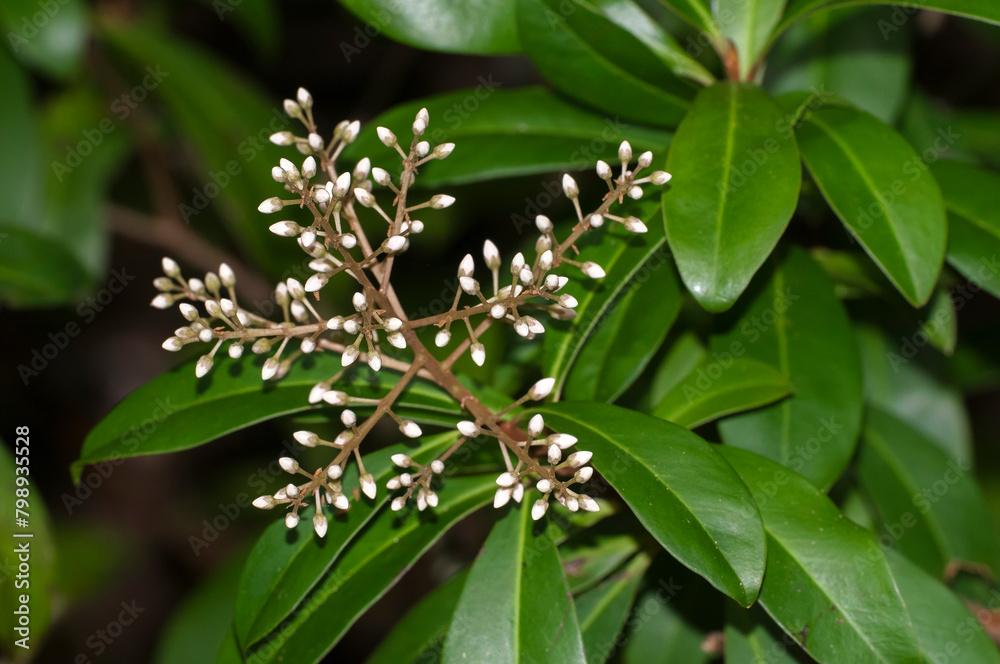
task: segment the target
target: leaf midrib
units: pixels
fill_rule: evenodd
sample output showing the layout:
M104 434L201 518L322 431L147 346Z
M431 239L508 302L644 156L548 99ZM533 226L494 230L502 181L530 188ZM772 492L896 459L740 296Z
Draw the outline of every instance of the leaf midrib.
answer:
M721 181L725 186L721 188L715 224L715 233L711 266L712 280L713 287L719 280L719 264L722 240L722 229L726 204L728 199L729 183L732 167L732 157L735 139L735 131L736 99L739 88L730 88L728 114L725 153L723 161L723 169Z

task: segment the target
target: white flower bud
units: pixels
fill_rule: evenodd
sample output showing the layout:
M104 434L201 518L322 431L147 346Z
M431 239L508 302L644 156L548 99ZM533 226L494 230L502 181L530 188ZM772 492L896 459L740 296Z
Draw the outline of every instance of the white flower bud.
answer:
M192 305L188 303L181 303L179 306L179 310L184 318L189 321L195 321L199 317L199 313L197 309Z
M151 302L152 307L163 310L169 308L173 304L174 298L166 293L161 293L156 295Z
M432 209L443 209L449 207L455 202L455 198L449 195L439 194L431 197L429 204Z
M624 219L623 224L624 228L630 232L635 233L646 233L648 229L644 223L639 219L633 216L629 216Z
M395 454L390 457L393 464L401 468L409 468L412 464L412 459L408 455L399 453L400 454Z
M415 154L418 158L422 158L426 156L430 151L431 147L429 141L423 140L417 143L415 147ZM411 182L412 180L412 173L411 175Z
M494 243L488 239L484 242L483 253L484 261L490 270L497 270L501 263L501 258L498 249Z
M561 459L561 450L558 445L550 445L547 450L547 458L551 464L557 464Z
M608 163L602 160L598 160L596 166L596 173L601 179L606 181L611 179L612 175L612 171Z
M347 194L350 188L351 182L351 174L346 172L338 176L332 192L334 197L338 199L344 198Z
M396 254L402 251L405 247L408 239L402 235L388 237L383 246L387 254Z
M446 158L451 154L455 147L455 143L444 143L435 147L433 151L432 156L437 159L442 159Z
M398 142L396 136L392 131L385 127L379 126L381 127L377 127L377 134L380 141L385 145L389 147L395 146Z
M212 357L208 355L201 356L196 364L196 377L200 378L206 375L212 367L213 363Z
M572 200L578 198L579 194L579 189L577 184L573 178L568 174L564 174L562 180L562 185L563 191L567 198Z
M463 436L470 437L477 437L479 434L479 428L473 421L459 421L456 426L458 430Z
M320 538L323 538L327 532L328 528L328 523L326 517L322 514L316 514L313 518L313 526L316 533Z
M538 230L542 233L551 233L553 229L553 224L549 217L542 215L537 215L535 219L535 223Z
M279 359L275 357L269 357L263 364L261 373L263 381L269 380L273 378L277 375L280 363Z
M326 473L328 478L333 481L339 480L343 473L343 469L340 465L332 464L327 468Z
M320 290L328 283L329 277L327 274L322 273L318 273L311 276L304 285L305 292L316 292Z
M334 507L341 510L347 510L350 504L348 499L343 493L337 494L333 502Z
M558 300L559 305L565 308L572 309L578 306L578 302L575 297L567 293L560 296Z
M289 497L296 497L299 493L299 489L294 483L289 483L285 488L285 495Z
M408 346L405 337L401 333L397 332L391 332L387 334L387 341L394 347L400 349L404 349Z
M252 503L253 506L262 509L271 509L276 505L276 501L270 496L266 495L262 495L254 500Z
M363 473L360 478L360 484L362 492L370 499L375 499L377 492L377 486L373 476L369 473Z
M289 131L280 131L270 135L269 140L274 144L280 146L287 146L295 143L295 137L293 133Z
M289 160L285 158L279 159L279 166L285 171L287 179L291 182L301 179L301 175L297 167Z
M445 468L444 464L440 459L436 459L430 463L430 468L433 474L440 474L444 472Z
M504 487L499 487L495 494L493 505L495 509L499 509L508 503L511 497L512 491L510 488Z
M598 228L604 225L604 218L601 214L590 214L587 219L588 223L591 228Z
M622 163L626 164L631 161L632 157L632 150L630 145L628 141L623 141L620 145L618 152L619 159Z
M450 341L451 335L450 331L446 329L441 329L436 333L435 338L435 343L436 347L443 347L447 345Z
M301 283L297 279L291 278L286 279L286 285L289 293L294 300L303 300L306 296L305 291Z
M589 466L586 466L579 469L574 475L577 482L584 483L588 481L592 477L593 473L593 467Z
M390 507L392 511L400 511L405 505L406 500L404 496L400 496L395 498L391 501Z
M518 275L525 266L525 260L523 255L520 251L512 258L510 270L512 275Z
M368 301L365 295L361 292L355 292L352 297L352 304L356 311L361 312L368 308Z
M563 502L569 511L574 512L579 511L579 503L576 497L568 496Z
M214 300L205 300L205 306L207 311L211 317L217 318L221 318L223 315L223 311L219 303Z
M581 264L580 269L586 276L597 279L605 277L605 272L601 266L591 261L587 261Z
M496 304L491 307L490 312L491 317L498 320L502 318L506 315L506 307L501 304Z
M319 441L319 437L313 432L304 430L301 430L294 433L293 436L298 443L306 447L315 447Z
M536 241L535 245L535 249L536 253L541 253L545 251L550 250L552 246L551 236L547 235L540 235Z
M302 176L306 179L311 179L316 175L317 169L316 159L312 156L308 156L303 162L302 169Z
M294 459L290 457L280 457L279 460L279 464L284 471L293 474L297 472L300 468L298 462Z
M643 190L638 186L634 186L629 189L628 194L629 197L634 200L639 200L643 194Z
M510 487L514 485L518 480L517 475L511 472L505 472L498 476L496 480L496 484L502 487Z
M175 352L180 350L183 346L183 340L176 336L172 336L165 340L162 344L162 348L168 351Z
M477 342L471 345L471 356L474 363L478 366L483 366L486 356L485 346L481 343Z
M553 255L551 250L545 250L539 258L539 268L544 271L547 271L552 268L553 260Z
M318 152L322 150L324 146L324 142L322 138L319 134L313 132L308 135L308 144L314 151Z
M521 503L524 493L524 485L521 483L517 483L513 488L513 498L517 503Z
M270 225L269 231L277 235L289 237L295 236L301 233L303 228L293 221L283 221Z
M666 172L662 171L655 171L649 176L652 184L657 185L662 185L667 183L672 179L672 175Z
M537 499L533 505L531 511L531 515L532 519L537 521L543 517L548 508L548 502L543 499Z
M645 168L652 164L653 158L653 154L651 151L647 151L640 154L637 161L638 168Z
M408 487L413 484L413 479L411 474L405 472L401 473L398 479L401 486Z
M299 87L297 91L297 99L299 104L304 108L311 108L313 101L311 94L303 87Z
M345 233L340 237L341 244L345 249L350 249L356 246L357 242L356 238L353 234L349 233Z
M353 179L358 182L361 182L368 178L368 176L371 171L371 162L368 157L364 157L357 163L353 172Z
M367 355L367 362L369 366L373 371L377 372L381 369L382 363L381 357L380 353L376 350L371 350Z
M298 524L300 519L297 513L291 512L286 515L285 520L285 524L288 529L294 529Z
M557 446L561 449L566 449L576 444L578 440L576 437L569 434L560 433L550 435L546 440L548 444Z
M599 504L594 499L586 495L582 494L578 496L580 508L589 512L596 512L600 510Z
M374 167L371 171L372 178L377 183L383 186L387 186L391 184L391 178L387 171L378 167Z
M347 144L351 143L358 137L360 130L360 122L356 120L349 124L344 131L342 138L343 142Z
M301 351L306 354L311 353L316 350L317 344L315 340L311 338L306 338L301 341L300 346Z
M180 278L181 275L179 266L176 261L168 257L163 257L161 260L161 264L164 274L173 278Z
M521 282L526 285L532 283L534 279L534 276L532 271L529 267L525 267L519 272L518 277Z
M362 188L355 188L353 192L356 199L363 207L371 207L375 204L375 200L371 193Z
M513 326L515 331L519 336L524 337L528 337L529 333L529 329L527 323L523 318L516 321Z
M207 343L214 339L214 334L213 330L209 328L204 328L198 333L198 337L200 341Z
M433 508L438 506L438 497L436 493L428 489L424 489L424 495L426 499L427 505Z
M393 477L388 480L386 484L386 488L390 490L395 490L401 487L401 483L399 477Z
M588 463L594 454L588 451L580 451L572 454L565 460L565 465L572 467L577 467L582 466Z
M353 427L357 421L357 417L353 410L348 409L344 409L341 414L341 420L345 427Z
M405 436L409 438L417 438L422 435L422 431L419 425L411 420L404 420L400 426L400 430L403 434Z
M467 276L461 276L459 279L459 284L462 290L467 294L474 295L479 289L479 283L474 279Z
M551 481L544 479L540 479L536 485L536 489L543 494L549 493L553 489Z
M424 229L424 223L419 220L411 220L409 223L409 227L411 234L420 234Z
M287 175L284 170L277 166L271 168L271 176L274 181L280 183L285 183L287 180Z
M546 398L551 392L555 383L555 378L551 377L547 377L536 382L529 391L528 394L529 398L533 400L540 400Z
M427 125L425 121L418 117L412 124L412 129L414 136L418 137L423 135L427 128Z
M359 355L359 349L355 346L349 346L344 351L342 355L342 366L347 367L354 363L357 359Z

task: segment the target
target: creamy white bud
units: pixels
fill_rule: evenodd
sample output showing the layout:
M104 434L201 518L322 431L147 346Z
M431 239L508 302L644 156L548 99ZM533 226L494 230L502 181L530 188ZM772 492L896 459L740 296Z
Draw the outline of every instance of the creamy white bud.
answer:
M396 136L392 131L385 127L379 126L377 129L377 134L380 141L386 146L391 147L398 143Z
M359 322L354 318L350 318L343 321L342 327L347 334L354 335L359 332L360 328Z
M293 474L297 472L300 468L298 462L294 459L290 457L280 457L279 460L279 464L284 471Z
M495 509L499 509L508 503L511 497L512 491L510 488L504 487L499 487L495 494L493 505Z
M408 455L399 453L397 454L393 454L390 458L393 464L401 468L409 468L412 464L412 459Z
M376 372L380 371L382 365L381 354L376 350L371 350L367 355L367 362L369 366L372 370Z
M323 538L327 532L328 528L328 523L326 517L322 514L316 514L313 518L313 526L316 533L320 538Z
M280 363L279 359L275 357L269 357L264 363L261 371L262 379L266 381L272 379L277 375Z
M214 334L213 330L209 328L206 328L199 331L198 336L199 340L206 343L212 341L214 338Z
M643 190L638 186L634 186L629 189L628 194L629 197L634 200L639 200L643 194Z
M396 332L391 332L387 334L387 341L394 347L400 349L404 349L408 346L405 338L402 333Z
M524 484L518 482L513 488L513 498L516 503L521 503L524 493Z
M338 509L343 510L347 510L350 504L348 499L345 495L341 493L336 495L332 505Z
M447 345L450 341L451 335L450 331L446 329L441 329L436 333L435 338L435 343L436 347L443 347Z
M411 420L404 420L400 426L400 430L403 435L409 438L417 438L422 435L422 431L419 425L415 422Z
M543 517L548 508L548 502L543 499L537 499L533 505L531 511L531 515L532 519L537 521Z
M343 469L340 465L332 464L326 470L327 477L331 480L337 480L343 475Z
M355 362L359 355L359 351L357 347L353 346L348 346L343 353L341 359L343 367L349 366Z
M349 233L345 233L340 237L341 244L344 248L349 249L355 247L357 243L357 239L353 234Z
M588 463L594 454L588 451L580 451L572 454L565 460L565 465L572 467L577 467L582 466Z
M345 427L352 427L357 423L357 417L353 410L348 409L344 409L341 414L341 420Z
M322 150L324 146L324 142L322 138L319 134L313 132L308 135L308 144L314 151L318 152Z
M262 509L270 509L274 507L276 503L274 499L270 496L266 495L262 495L254 500L252 503L253 506Z
M304 430L301 430L294 433L293 436L298 443L306 447L315 447L319 441L319 437L313 432Z
M539 258L539 268L544 271L547 271L552 268L553 260L553 255L551 250L545 250Z
M274 181L279 183L283 183L287 181L287 175L284 170L277 166L271 168L271 176Z
M438 506L438 498L437 494L433 491L425 489L425 495L428 506L433 508Z
M283 221L270 225L269 231L277 235L289 237L295 236L301 233L303 228L293 221Z
M646 233L648 230L645 224L639 219L633 216L629 216L622 222L625 229L634 233Z
M363 473L360 478L360 484L362 492L370 499L375 499L377 492L377 486L373 476L369 473Z
M294 529L298 524L300 519L297 513L291 512L286 515L285 520L285 524L288 529Z
M541 253L545 251L550 250L552 246L551 236L547 235L540 235L536 241L535 245L535 249L536 253Z
M662 171L655 171L649 176L652 184L657 185L662 185L667 183L672 179L672 175L666 172Z
M558 302L560 306L570 309L572 309L578 306L578 302L575 297L567 293L559 296Z
M513 258L511 262L511 267L510 267L512 275L518 275L525 265L525 260L523 254L519 251Z
M299 104L304 108L311 108L313 101L311 94L303 87L299 87L297 91L297 99Z
M195 321L199 317L199 313L197 309L192 305L188 303L181 303L179 306L179 310L184 318L189 321Z
M544 420L542 414L535 414L529 421L527 429L529 434L534 438L536 438L544 431Z
M340 199L346 196L350 188L351 182L351 173L343 172L337 179L332 192L334 197Z
M363 207L371 207L375 204L375 200L371 193L362 188L355 188L353 192L356 199Z
M424 225L422 221L418 220L411 220L409 223L409 227L411 234L420 234L424 229Z
M444 471L445 467L443 461L436 459L430 463L430 468L433 474L440 474Z
M427 125L425 121L418 117L412 124L412 131L414 135L418 137L423 135L427 128Z
M562 449L566 449L576 444L578 440L575 436L564 433L551 434L547 439L548 444L552 444L556 445Z
M223 310L219 303L214 300L205 300L205 306L207 311L211 317L220 318L223 316Z
M352 304L356 311L361 312L368 308L368 301L365 295L361 292L355 292L352 297Z
M630 145L628 141L623 141L620 145L618 152L619 159L621 162L626 164L631 161L632 155L632 150Z
M357 163L353 172L353 179L358 182L361 182L367 179L369 174L371 171L371 162L368 157L364 157Z
M404 496L400 496L395 498L391 501L390 507L392 511L400 511L405 505L406 500Z
M289 131L280 131L270 135L269 140L274 144L280 146L287 146L295 143L295 137L293 133Z
M546 398L551 392L555 383L555 378L551 377L547 377L536 382L529 391L528 394L529 398L533 400L540 400Z
M159 309L166 309L173 305L174 298L166 293L160 293L154 297L150 304L153 307Z
M525 316L524 320L528 326L529 331L533 334L541 334L545 332L544 326L535 318L531 316Z
M433 153L433 157L438 159L442 159L446 158L451 154L455 147L455 143L446 143L438 145L434 148Z
M196 377L202 377L206 375L212 367L213 363L212 357L208 355L201 356L196 364Z
M289 483L285 488L285 494L289 497L295 497L299 495L299 489L294 483Z
M494 270L498 269L501 263L501 258L498 249L494 243L488 239L484 242L483 253L484 261L490 270Z
M601 179L606 181L611 179L612 175L612 171L608 163L602 160L598 160L596 166L596 173Z
M514 485L518 480L517 475L511 472L504 472L498 476L496 480L496 484L502 487L510 487Z
M399 478L399 482L401 486L408 487L413 484L413 479L411 474L405 472L400 474Z
M552 489L552 484L550 480L546 479L540 479L536 484L536 489L543 494L549 493Z
M377 183L383 186L388 186L391 182L391 178L387 171L378 167L374 167L371 171L372 178Z
M572 496L567 496L563 502L569 511L574 512L579 511L579 503L577 499Z
M418 158L422 158L426 156L430 151L430 144L427 140L422 140L417 143L415 147L415 154Z
M501 304L496 304L491 307L490 312L491 317L498 320L502 318L506 315L506 307Z
M538 230L542 233L551 233L553 229L553 224L550 218L544 215L537 215L535 219L535 223Z
M547 450L547 458L551 464L557 464L561 459L561 450L558 445L550 445Z
M477 342L471 345L471 355L472 359L477 366L483 366L486 356L485 346L481 343Z
M598 228L604 225L604 218L601 214L590 214L587 219L588 223L591 228Z
M526 285L531 284L534 280L534 276L532 271L529 267L525 267L519 272L518 277L521 282Z
M311 276L306 282L303 289L307 292L316 292L320 290L328 283L329 277L327 274L322 273L318 273Z
M568 174L564 174L562 180L562 185L563 191L567 198L572 200L578 198L579 194L579 189L577 184L573 178Z
M587 261L581 264L580 269L586 276L597 279L605 277L605 270L599 265L591 261Z
M298 169L293 162L285 158L279 159L279 166L285 171L287 179L291 182L301 179L301 175Z
M388 237L384 244L384 248L387 253L394 254L401 252L405 247L408 239L402 235Z
M181 274L179 266L176 261L168 257L163 257L161 260L161 266L165 275L175 278L180 278Z
M390 490L395 490L401 487L401 483L399 477L393 477L388 480L386 484L386 488Z
M651 151L647 151L640 154L637 161L638 168L645 168L652 164L653 158L653 154Z
M524 337L528 337L529 333L529 328L527 322L523 318L516 321L513 326L515 331L519 336Z
M599 503L589 496L580 494L578 497L580 508L589 512L596 512L600 510Z
M162 344L162 348L168 351L175 352L180 350L183 346L183 340L176 336L172 336L165 340Z
M476 280L468 276L461 276L459 279L459 283L462 290L467 294L474 295L479 289L479 285Z
M360 130L360 122L356 120L348 124L348 125L344 131L342 138L343 142L348 144L353 142L359 134Z
M323 400L324 395L329 391L329 388L324 381L313 386L308 397L308 402L311 404L316 404Z
M458 430L463 436L470 437L475 437L479 435L479 428L473 421L459 421L456 426Z
M577 471L574 475L574 477L578 482L583 483L589 481L593 474L593 467L589 466L584 466Z
M449 207L455 202L455 198L449 195L439 194L431 197L429 204L432 209L441 209Z

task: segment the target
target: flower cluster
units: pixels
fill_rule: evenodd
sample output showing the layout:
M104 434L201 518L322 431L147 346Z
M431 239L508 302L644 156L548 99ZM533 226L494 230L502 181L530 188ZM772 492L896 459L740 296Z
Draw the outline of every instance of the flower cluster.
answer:
M641 153L632 169L632 148L624 141L619 149L620 172L600 160L595 171L609 188L600 207L586 215L580 206L578 183L566 173L561 188L576 210L577 223L561 241L550 218L539 214L533 259L516 252L506 268L496 244L486 239L481 258L490 275L485 289L475 277L476 259L467 254L458 265L458 285L449 311L420 319L408 319L390 280L395 263L425 226L414 213L448 208L456 199L444 193L410 205L411 191L420 165L449 156L455 147L451 142L433 146L423 138L431 120L425 108L415 115L408 149L389 128L378 127L378 139L399 156L402 168L397 177L363 157L352 170L339 172L337 161L345 147L358 138L360 123L343 120L326 140L313 121L311 94L300 88L296 100L285 100L285 113L305 125L304 137L285 130L270 137L274 144L294 147L305 156L300 165L283 158L272 170L272 177L288 194L263 200L258 209L267 215L294 209L309 218L279 220L269 227L274 234L292 238L309 257L310 275L304 283L289 277L274 289L281 313L280 321L264 317L240 307L234 271L225 264L202 279L185 279L175 261L165 257L152 306L165 309L177 303L188 325L177 329L162 345L172 352L194 343L211 344L194 369L200 378L211 370L216 353L226 343L229 356L239 359L248 343L252 353L267 355L261 371L263 380L280 380L300 355L316 352L339 352L344 369L313 387L308 402L341 407L342 431L328 441L311 431L296 431L294 438L303 447L330 447L335 457L326 465L309 472L288 456L279 460L283 469L299 480L253 502L259 508L290 506L285 522L291 529L299 523L299 512L312 498L314 530L321 537L328 531L324 504L335 510L349 509L350 501L342 487L343 474L351 460L358 466L362 494L374 500L378 490L374 477L365 469L359 445L384 416L394 420L403 436L416 439L424 433L416 422L397 416L392 407L408 384L417 377L433 381L458 400L470 418L456 424L460 437L449 449L427 464L418 464L406 453L391 458L400 472L385 487L395 493L390 508L399 511L412 499L420 511L437 504L437 487L449 457L469 439L485 436L497 438L506 469L497 479L496 507L522 499L531 482L541 495L533 504L532 517L542 518L552 497L571 511L599 509L595 499L569 487L585 483L592 476L591 452L569 451L578 441L567 433L547 433L542 415L533 415L523 430L510 427L513 411L527 402L546 399L556 385L553 377L537 381L523 397L496 413L486 407L452 374L451 367L467 351L478 366L487 360L482 335L492 324L509 324L519 336L530 339L546 330L541 320L525 312L543 312L557 319L573 318L577 300L562 291L570 277L562 273L568 266L595 280L606 275L600 264L576 258L575 241L587 231L615 222L634 234L647 231L639 218L612 214L613 205L642 197L644 184L663 185L671 176L659 170L640 177L653 161L651 152ZM380 399L354 397L335 387L346 370L360 359L373 371L388 369L402 374L393 388ZM320 296L331 279L342 272L357 285L349 304L338 312L326 312ZM418 331L432 327L434 347L450 346L455 324L468 331L443 360L431 352ZM410 362L382 355L382 340L397 349L411 349ZM364 228L359 210L380 226L384 232ZM391 194L391 206L379 203L381 189ZM362 421L354 408L374 411Z

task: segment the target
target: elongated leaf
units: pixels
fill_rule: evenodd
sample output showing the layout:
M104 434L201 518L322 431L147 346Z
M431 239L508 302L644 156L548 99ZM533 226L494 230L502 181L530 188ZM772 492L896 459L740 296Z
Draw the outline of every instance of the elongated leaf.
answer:
M468 576L468 568L456 574L425 597L406 614L380 643L373 654L366 660L366 664L399 664L417 662L424 664L436 664L439 660L444 638L450 625Z
M885 333L871 326L863 325L857 329L857 338L863 361L864 373L864 389L866 402L894 415L930 439L952 459L962 464L972 464L972 445L971 426L961 393L925 365L917 347L908 339L890 340Z
M240 649L235 633L234 629L230 628L226 635L222 645L214 661L215 664L245 664L245 660Z
M759 664L764 661L770 664L801 664L814 661L807 657L795 641L781 630L759 606L744 609L729 603L726 608L725 649L725 664Z
M69 78L78 68L86 45L88 29L87 5L81 0L59 0L55 3L42 3L32 0L5 0L0 6L0 23L5 41L16 58L23 63L50 76L61 79Z
M454 142L457 148L446 160L434 160L421 168L416 184L424 188L505 177L588 167L600 158L614 160L620 140L628 140L639 149L647 149L663 155L671 137L669 132L637 126L589 112L536 86L504 91L498 81L486 76L476 88L424 99L400 105L367 123L356 141L345 152L345 158L350 161L366 156L391 171L398 170L398 158L377 139L376 127L386 126L402 137L409 131L418 110L427 107L431 121L425 138L434 144ZM519 230L524 225L533 225L537 210L528 217L512 217ZM562 195L556 182L546 196Z
M705 362L697 367L665 396L654 409L653 415L691 429L720 417L772 403L790 394L792 389L788 379L782 372L762 362L746 358L736 358L729 367L724 369L716 360Z
M721 37L721 33L712 15L708 0L661 0L677 14L696 28L705 32L714 37Z
M915 306L923 305L931 296L939 273L945 250L947 226L940 189L913 148L890 127L868 114L850 109L827 107L809 113L796 132L803 159L831 208L901 293Z
M579 244L583 259L595 261L605 269L607 275L598 282L571 280L564 290L578 299L577 316L570 321L552 321L544 335L543 358L544 374L556 378L555 396L572 389L574 395L605 399L614 398L640 374L663 339L679 311L681 299L659 219L660 206L646 204L639 215L650 230L646 234L636 235L613 229L597 238L587 238ZM657 295L662 298L655 307L643 313L643 319L649 318L648 329L637 329L625 318ZM580 385L569 385L570 372ZM577 371L575 363L583 365Z
M450 478L441 492L438 506L425 513L407 512L400 514L383 509L344 553L329 573L300 605L297 612L251 649L247 659L262 664L289 662L311 664L320 661L364 611L383 595L428 548L461 519L490 500L496 488L492 476Z
M910 61L908 50L909 24L887 34L879 26L880 20L891 19L892 8L856 8L817 13L790 29L768 56L765 86L774 96L794 91L807 90L836 94L887 123L893 123L901 111L909 93Z
M518 27L524 52L551 83L568 95L601 110L656 126L674 127L683 118L695 89L676 75L644 42L606 17L595 7L577 0L518 0Z
M330 377L340 370L340 358L329 354L317 354L301 365L296 365L286 378L274 383L262 381L260 373L261 358L246 356L240 360L218 359L212 372L204 379L195 379L193 362L186 363L158 377L136 390L115 407L88 435L84 442L80 458L71 468L76 481L85 465L105 460L184 450L213 440L227 433L280 416L320 408L327 404L311 405L307 401L310 389L317 383ZM432 418L461 413L456 404L442 392L423 381L416 381L407 387L401 405L408 404ZM354 396L382 397L398 378L387 372L371 373L363 368L354 378L336 386Z
M792 23L820 10L826 10L846 6L869 4L883 4L899 6L889 20L883 20L879 26L888 32L892 32L907 22L918 9L935 10L996 24L1000 24L1000 7L991 0L920 0L919 6L909 0L790 0L789 5L779 28L779 32Z
M627 623L626 631L613 646L613 652L621 647L621 664L664 664L676 662L687 664L706 664L715 659L702 648L709 631L705 618L722 607L721 602L712 601L721 598L705 584L700 584L682 574L677 577L661 574L664 566L657 564L646 574L645 587L639 594Z
M627 534L603 533L596 529L587 529L563 543L559 552L570 592L577 594L588 590L600 582L630 558L634 556L639 549L640 543L634 536Z
M719 0L713 3L713 12L724 36L728 38L736 48L741 79L748 80L757 68L759 58L767 46L773 30L780 20L785 6L785 0L758 0L754 2L747 2L743 0Z
M806 479L780 465L754 453L724 446L721 452L748 485L759 508L767 534L768 572L761 588L759 602L784 631L821 664L921 662L914 629L883 554L872 535L843 517L831 501Z
M356 27L353 43L342 43L339 50L348 62L370 42L371 36L382 33L391 38L420 48L448 52L485 55L517 52L519 48L517 28L515 20L516 0L425 0L421 2L399 2L395 0L340 0L342 4L358 16L366 25Z
M936 445L895 417L876 408L869 408L858 465L858 472L862 485L878 509L883 528L898 550L931 574L940 577L950 562L984 566L996 573L1000 559L1000 549L994 528L988 526L991 520L988 509L970 473L971 465L954 462Z
M916 630L918 642L928 662L941 661L943 656L958 661L980 664L995 664L1000 661L1000 653L977 619L955 594L937 579L929 575L903 556L890 550L886 555L898 587Z
M793 468L825 490L841 475L853 453L860 424L862 401L860 359L848 318L821 269L801 249L794 249L769 268L763 287L737 312L738 318L723 334L712 339L713 359L724 372L733 359L744 355L778 368L791 383L793 395L780 403L726 419L719 426L725 444L749 449Z
M12 306L43 306L57 304L73 298L88 281L87 273L74 256L57 241L17 225L6 224L0 219L0 299Z
M617 638L623 627L633 604L644 574L651 562L649 555L641 552L631 560L621 571L587 592L575 598L576 611L580 625L587 664L602 664L617 647Z
M241 577L237 597L237 607L233 622L239 642L248 646L264 637L290 615L311 589L336 562L338 557L391 498L384 490L374 501L356 500L348 511L331 520L328 535L322 539L314 536L310 518L302 518L298 527L291 533L280 519L271 525L251 551ZM409 453L419 463L427 463L457 439L457 432L447 432L423 440L420 449L414 453L410 445L401 444L368 456L365 469L375 476L376 484L381 488L397 471L389 460L392 454ZM352 485L359 483L352 477Z
M642 402L642 411L647 412L652 412L653 408L673 389L697 367L707 353L705 347L693 332L684 331L671 344L659 367L655 371L652 381Z
M593 465L618 492L647 530L678 560L743 605L752 605L759 587L764 565L764 538L757 511L747 489L713 447L686 429L636 412L605 404L568 402L541 407L551 427L578 436L582 449L594 451Z
M469 574L444 646L442 662L448 664L472 661L502 664L561 662L583 664L586 660L575 610L554 544L544 530L539 533L530 517L530 504L511 507L492 530Z
M758 86L723 82L701 91L674 137L666 167L673 176L671 187L662 195L667 235L684 282L702 307L710 311L724 311L735 302L774 247L794 212L801 182L801 172L795 138L784 122L782 113Z
M43 140L36 111L33 107L32 92L28 75L5 50L0 50L0 83L5 91L4 103L0 107L0 145L5 146L0 152L0 176L10 200L1 218L6 222L28 228L34 227L41 213L44 188Z
M996 297L1000 297L1000 219L1000 176L993 172L952 161L941 161L934 164L933 173L941 187L948 213L949 227L948 262L973 284L981 287Z
M255 47L259 54L273 57L282 37L281 33L283 27L274 0L240 0L239 4L201 0L213 9L220 20L224 21L231 17L235 28L243 33L244 37Z
M154 658L155 664L216 664L218 654L232 634L232 620L237 587L243 562L242 555L239 559L228 562L223 568L215 572L183 601L181 606L171 618L163 633Z

